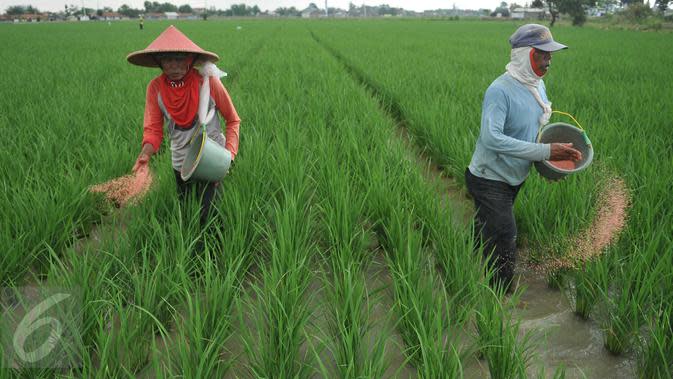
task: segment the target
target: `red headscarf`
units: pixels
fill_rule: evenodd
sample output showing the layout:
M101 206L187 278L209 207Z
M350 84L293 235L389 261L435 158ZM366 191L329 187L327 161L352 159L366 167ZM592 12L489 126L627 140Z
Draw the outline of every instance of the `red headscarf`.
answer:
M199 79L201 77L195 69L190 68L184 78L180 81L172 81L164 74L161 75L159 89L160 95L168 113L178 126L190 126L197 114L199 101Z

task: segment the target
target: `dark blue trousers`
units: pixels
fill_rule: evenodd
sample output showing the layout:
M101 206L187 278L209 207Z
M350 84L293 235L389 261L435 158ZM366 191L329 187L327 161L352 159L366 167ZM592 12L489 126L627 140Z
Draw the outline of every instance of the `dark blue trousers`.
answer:
M488 264L495 274L491 281L492 285L498 284L509 290L513 277L517 251L516 246L517 228L513 210L516 197L523 184L516 186L512 186L504 182L477 177L466 168L465 176L467 188L474 201L476 211L475 220L475 241L483 246L483 253L486 258L490 257Z

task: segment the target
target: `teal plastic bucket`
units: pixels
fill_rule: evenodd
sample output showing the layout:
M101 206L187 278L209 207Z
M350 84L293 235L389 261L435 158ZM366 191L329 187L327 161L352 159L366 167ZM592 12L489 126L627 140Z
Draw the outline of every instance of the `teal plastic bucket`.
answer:
M211 182L217 182L223 179L228 173L231 163L231 154L222 146L207 136L205 126L195 134L190 143L190 147L182 165L181 172L181 176L183 180L195 180Z
M538 143L572 143L574 148L580 151L582 155L582 159L575 162L575 167L572 169L565 169L553 164L548 161L535 162L534 165L539 174L548 179L553 180L558 180L570 174L579 172L587 168L592 162L594 153L592 145L585 131L572 125L561 122L545 125L540 132L537 139Z

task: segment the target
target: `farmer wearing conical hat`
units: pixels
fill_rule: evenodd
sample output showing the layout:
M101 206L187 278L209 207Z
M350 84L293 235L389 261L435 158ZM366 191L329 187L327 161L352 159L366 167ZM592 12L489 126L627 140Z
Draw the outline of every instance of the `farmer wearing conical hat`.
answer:
M142 148L133 168L134 172L147 166L151 157L159 150L164 134L164 123L166 123L170 142L172 161L179 197L183 200L194 189L201 198L201 211L200 218L202 226L207 220L208 214L219 183L183 181L180 171L189 147L191 138L203 122L206 126L207 136L225 148L231 156L232 163L238 151L240 120L229 95L218 77L226 75L213 64L220 59L216 54L203 50L172 25L145 49L129 54L126 59L133 64L146 67L159 67L162 73L151 81L147 87L144 117ZM215 110L221 114L227 124L224 136L218 116L203 121L199 109L200 102L203 110ZM200 96L200 92L205 93L210 96Z
M538 128L547 123L551 114L551 104L547 98L545 85L542 79L549 69L553 52L568 48L554 40L548 28L537 24L527 24L518 28L509 40L511 47L511 59L506 68L506 72L491 83L484 96L480 132L472 158L465 175L467 188L474 201L476 209L475 228L477 240L483 243L485 257L490 255L489 266L494 272L491 285L501 287L509 291L513 278L516 255L516 243L517 229L513 211L515 199L529 172L532 162L546 160L581 160L581 153L569 144L554 143L550 144L535 143Z

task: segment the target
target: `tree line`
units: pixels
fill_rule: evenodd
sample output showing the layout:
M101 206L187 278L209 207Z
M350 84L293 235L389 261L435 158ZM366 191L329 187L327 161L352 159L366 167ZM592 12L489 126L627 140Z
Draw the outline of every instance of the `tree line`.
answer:
M551 27L555 24L560 14L566 14L571 17L573 25L580 26L586 21L587 10L591 7L606 8L612 6L628 6L627 13L636 18L643 18L652 14L652 11L649 0L646 3L642 0L601 0L597 1L593 0L534 0L530 5L531 8L547 9L551 17ZM493 17L499 14L503 17L510 17L512 10L523 7L515 2L509 5L503 1L494 11L489 14ZM662 13L668 8L669 0L655 0L655 6L658 11Z
M615 5L628 6L633 17L646 17L652 14L649 0L646 5L643 0L548 0L535 0L529 5L533 8L546 8L551 16L551 26L553 26L560 14L566 14L570 16L574 25L582 25L586 20L586 10L591 7L599 7L603 8ZM188 4L177 6L169 2L145 1L143 9L135 9L126 4L121 5L117 10L120 15L131 18L136 18L145 13L162 13L167 12L194 13L194 9ZM201 12L204 18L209 15L247 17L265 14L257 5L249 6L242 4L232 4L229 9L221 10L212 8ZM358 16L367 15L374 16L386 14L396 15L404 12L403 8L394 8L384 5L363 8L350 3L347 13L352 16ZM105 12L113 12L112 8L105 7L96 11L88 8L81 8L74 5L65 5L65 16L98 13L99 17ZM36 14L41 13L36 7L29 5L12 5L5 10L7 15ZM514 9L522 7L516 3L509 4L503 1L490 15L495 16L499 14L504 17L509 17ZM294 7L280 7L275 10L276 15L287 17L301 17L301 10ZM668 8L670 0L655 0L655 8L662 13ZM314 3L310 3L308 8L319 9ZM330 8L328 13L332 14L336 9Z

